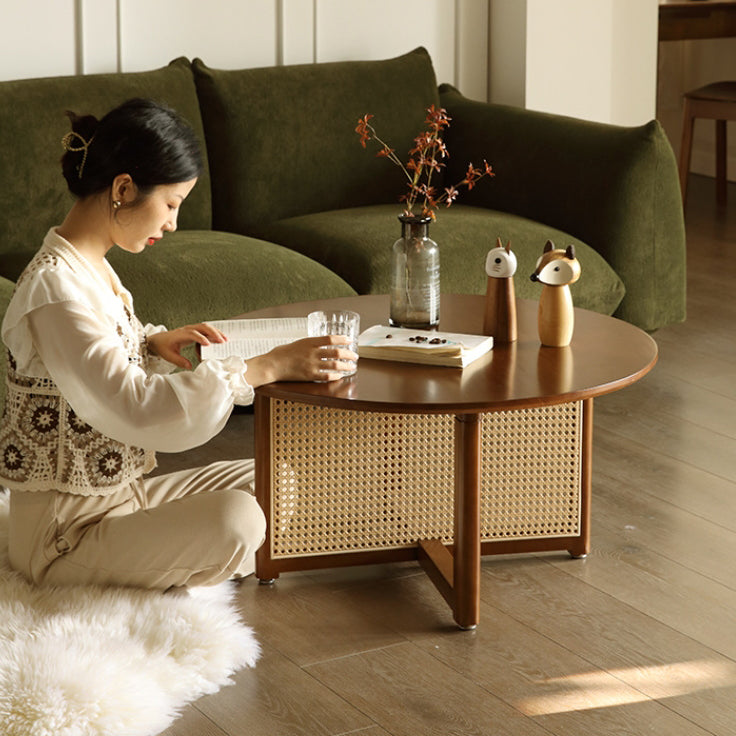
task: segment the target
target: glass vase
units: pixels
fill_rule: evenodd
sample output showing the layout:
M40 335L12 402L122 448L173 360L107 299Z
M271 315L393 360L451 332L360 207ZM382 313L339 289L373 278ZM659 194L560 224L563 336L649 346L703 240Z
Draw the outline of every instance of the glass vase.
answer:
M433 329L438 326L440 315L440 282L439 249L437 243L428 236L428 228L431 218L425 217L401 215L402 236L394 243L392 253L392 282L390 296L390 325L418 329Z

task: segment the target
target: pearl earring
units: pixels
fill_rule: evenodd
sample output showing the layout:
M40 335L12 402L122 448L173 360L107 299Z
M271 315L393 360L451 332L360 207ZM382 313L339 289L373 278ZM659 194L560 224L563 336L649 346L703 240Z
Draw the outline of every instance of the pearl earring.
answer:
M113 208L113 209L117 210L122 206L122 202L119 200L113 200L112 204Z

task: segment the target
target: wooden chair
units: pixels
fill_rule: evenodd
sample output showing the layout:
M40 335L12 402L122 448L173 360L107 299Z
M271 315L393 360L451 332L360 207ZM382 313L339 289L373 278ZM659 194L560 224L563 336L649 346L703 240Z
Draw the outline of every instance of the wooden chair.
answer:
M685 93L684 98L683 125L679 164L679 171L683 205L686 201L688 176L690 165L693 129L695 118L714 119L716 124L716 197L718 205L726 205L727 195L727 120L736 120L736 81L723 81L710 84Z

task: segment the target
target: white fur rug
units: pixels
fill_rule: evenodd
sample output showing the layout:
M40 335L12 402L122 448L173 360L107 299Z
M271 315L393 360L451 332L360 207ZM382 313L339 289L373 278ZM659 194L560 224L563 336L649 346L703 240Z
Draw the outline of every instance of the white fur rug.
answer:
M7 736L152 736L167 728L187 703L230 682L230 675L244 666L253 666L261 652L251 630L242 623L232 600L233 584L193 590L190 596L166 596L156 592L101 587L37 588L9 568L7 547L8 529L8 495L0 490L0 733Z

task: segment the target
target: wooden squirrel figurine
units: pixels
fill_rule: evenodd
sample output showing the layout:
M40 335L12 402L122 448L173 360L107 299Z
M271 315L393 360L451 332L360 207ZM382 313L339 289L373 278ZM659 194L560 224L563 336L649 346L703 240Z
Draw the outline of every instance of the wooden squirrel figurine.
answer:
M502 343L509 343L517 340L517 327L515 289L513 276L517 267L517 260L515 255L510 249L510 242L504 247L499 236L497 240L497 246L489 251L486 260L485 269L488 277L487 284L483 330L484 334L493 336L495 342Z
M539 281L543 286L538 308L538 331L542 345L553 347L563 347L569 345L573 334L574 322L573 304L569 286L580 278L581 268L576 258L575 249L572 244L564 250L555 248L553 242L548 240L544 248L543 255L538 259L535 270L531 277L532 282Z

